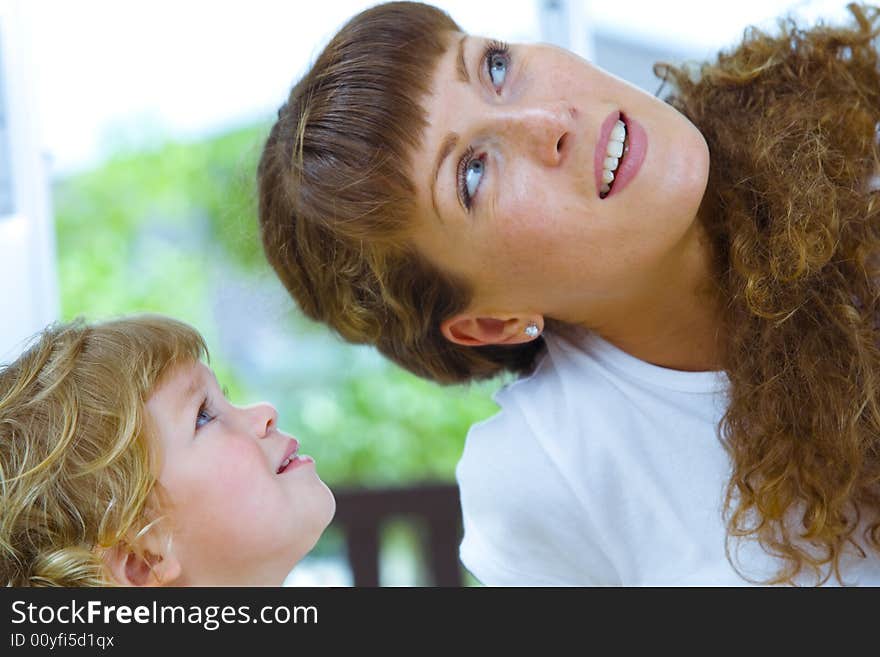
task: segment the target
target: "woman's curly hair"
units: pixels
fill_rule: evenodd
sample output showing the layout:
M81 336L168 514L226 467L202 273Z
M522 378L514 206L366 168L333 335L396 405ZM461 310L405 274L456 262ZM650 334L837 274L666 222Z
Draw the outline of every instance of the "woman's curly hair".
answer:
M656 72L672 86L668 101L690 119L706 137L711 157L708 187L699 214L713 245L717 281L723 290L726 325L723 368L730 379L730 403L720 428L734 467L726 498L728 539L755 538L783 563L773 582L792 582L806 568L821 582L840 574L840 557L859 526L866 525L866 548L880 551L880 358L877 336L880 195L867 187L878 170L877 126L880 121L880 74L877 51L878 9L851 4L852 26L799 28L793 21L782 21L777 35L750 29L740 45L701 67L658 65ZM439 331L440 322L467 307L472 290L420 258L409 241L413 188L409 156L422 135L426 115L419 103L429 90L430 76L457 26L441 10L415 3L387 3L357 15L330 42L307 75L293 89L265 145L258 171L260 231L268 260L305 313L337 330L348 341L375 344L384 355L417 374L445 384L490 377L504 370L527 372L541 347L540 339L518 347L465 347L448 342Z
M852 5L853 27L818 26L803 31L792 20L781 21L779 35L750 29L741 45L695 70L659 65L655 71L675 84L669 101L703 132L711 154L709 185L699 214L713 240L718 277L727 297L724 366L730 381L730 402L722 422L724 442L732 456L733 474L727 490L728 538L753 537L785 564L772 582L787 582L806 567L823 583L833 574L841 581L840 556L859 526L865 526L865 543L875 554L880 548L880 351L878 347L878 254L880 250L880 208L878 142L880 119L880 69L877 62L878 8Z
M81 320L49 326L17 360L0 368L0 583L6 586L104 586L113 584L102 559L102 552L122 544L137 551L137 538L156 522L162 496L156 484L158 466L156 450L152 448L145 404L151 391L174 365L196 361L208 352L200 335L188 325L162 316L142 315L89 325Z

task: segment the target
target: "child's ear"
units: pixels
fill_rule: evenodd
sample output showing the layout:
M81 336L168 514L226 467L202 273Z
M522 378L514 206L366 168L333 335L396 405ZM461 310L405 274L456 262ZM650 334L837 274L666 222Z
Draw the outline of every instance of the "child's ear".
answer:
M167 586L172 584L181 576L181 564L174 554L170 549L156 549L155 541L145 541L151 545L146 545L139 551L123 541L103 554L104 563L116 583L123 586L147 587L158 586Z

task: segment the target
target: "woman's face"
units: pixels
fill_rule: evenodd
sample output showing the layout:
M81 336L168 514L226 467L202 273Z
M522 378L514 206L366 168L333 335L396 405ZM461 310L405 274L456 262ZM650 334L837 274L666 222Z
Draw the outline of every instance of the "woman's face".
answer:
M545 45L515 45L508 47L483 38L452 33L448 50L440 60L425 107L429 124L414 159L418 215L414 238L417 249L435 265L470 282L475 294L469 311L489 316L528 312L588 325L627 300L643 296L673 264L692 237L695 217L706 186L709 162L707 144L697 129L674 108L565 50ZM602 191L602 169L616 163L606 159L609 139L619 142L621 131L610 134L619 117L625 124L624 150L607 197Z

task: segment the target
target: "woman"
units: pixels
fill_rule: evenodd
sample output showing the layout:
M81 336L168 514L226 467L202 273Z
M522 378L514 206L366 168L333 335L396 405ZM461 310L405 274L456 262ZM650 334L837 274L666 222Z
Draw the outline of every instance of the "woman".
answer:
M803 31L785 24L777 37L753 31L738 48L697 70L658 68L676 90L664 103L564 51L542 45L508 45L463 34L447 15L423 4L390 2L355 16L332 40L282 108L264 149L258 172L262 242L271 265L306 314L331 326L349 341L374 344L391 359L419 375L444 383L477 380L509 369L521 377L496 396L502 412L471 430L458 472L465 524L462 560L486 584L594 584L879 583L880 355L876 345L878 196L869 184L878 167L877 127L880 116L877 9L852 6L854 26Z

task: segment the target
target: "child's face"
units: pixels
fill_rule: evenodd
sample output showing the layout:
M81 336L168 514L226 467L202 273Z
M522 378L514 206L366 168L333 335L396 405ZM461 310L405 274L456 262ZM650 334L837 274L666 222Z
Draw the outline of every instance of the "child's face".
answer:
M298 442L277 428L277 411L268 403L239 408L227 402L211 370L202 363L180 366L153 392L146 406L156 428L161 449L159 483L170 498L171 508L167 510L172 522L171 550L182 566L181 578L173 585L280 585L288 571L313 547L335 513L335 501L328 487L319 479L312 459L297 455ZM294 456L290 463L282 468L288 457Z

